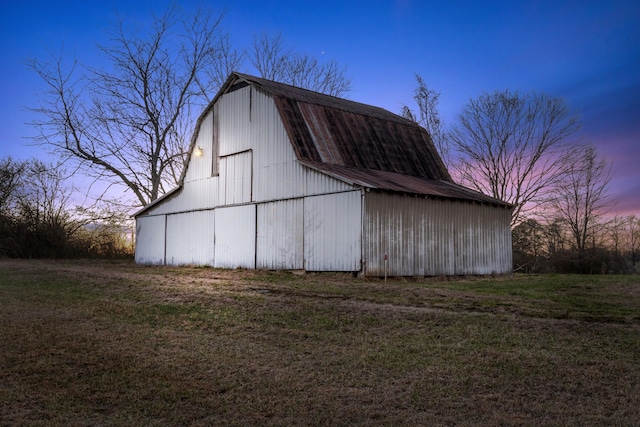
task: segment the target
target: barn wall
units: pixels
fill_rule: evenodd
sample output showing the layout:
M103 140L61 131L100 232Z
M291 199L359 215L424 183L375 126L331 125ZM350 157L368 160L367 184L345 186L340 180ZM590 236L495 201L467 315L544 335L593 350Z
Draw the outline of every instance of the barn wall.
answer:
M165 256L165 238L166 216L161 215L149 217L138 217L136 221L136 237L135 262L142 264L164 264Z
M187 182L183 186L178 193L150 208L143 214L146 216L176 213L196 210L209 209L219 205L219 177L212 177L210 178Z
M304 269L304 235L305 213L314 213L313 200L305 211L304 196L352 191L354 186L303 166L298 162L272 97L250 86L238 90L222 95L207 116L202 121L194 145L203 149L203 156L191 156L182 187L177 192L146 211L137 218L148 228L143 218L158 217L154 223L161 227L162 233L156 232L154 238L142 236L138 245L140 255L148 262L174 264L198 264L232 268L241 267ZM319 253L325 258L311 262L312 268L323 270L358 270L360 266L360 247L350 250L351 243L336 253ZM327 223L319 224L330 233L338 233L343 240L353 238ZM344 257L346 251L356 251L356 261ZM331 220L339 220L343 214L336 210ZM316 257L316 251L309 246L305 252ZM147 245L163 248L157 253ZM208 244L215 239L213 250Z
M256 206L253 204L222 208L215 209L215 243L214 266L221 268L255 268L256 238Z
M258 202L301 197L311 195L352 190L353 186L307 168L299 164L273 99L270 95L254 88L248 96L251 100L251 130L252 148L254 152L254 187L253 200ZM241 89L248 92L250 88L245 88Z
M214 266L214 226L215 216L213 210L207 210L167 215L166 232L166 249L165 254L166 264L173 265L189 264Z
M253 141L252 136L252 130L250 113L251 99L251 87L248 86L241 89L222 95L216 103L218 118L219 130L218 128L219 146L218 152L219 156L226 156L251 149Z
M221 157L219 162L220 170L219 193L220 205L233 205L237 204L248 203L252 201L252 184L253 180L252 165L252 151L246 151L235 154Z
M364 240L365 274L375 276L385 275L385 254L388 258L386 267L388 275L417 275L421 276L508 273L512 269L510 218L510 211L506 208L448 200L442 200L371 192L366 194L364 204Z
M257 209L256 263L256 268L273 269L300 269L304 268L303 259L304 254L303 221L303 199L288 200L258 204Z
M305 271L359 271L361 267L361 232L362 204L360 191L305 197L304 202L304 245Z
M214 147L214 140L213 136L214 128L214 114L212 110L205 116L197 130L197 135L194 148L202 148L202 156L192 155L185 175L184 182L188 182L212 177L213 163L217 154L217 147Z

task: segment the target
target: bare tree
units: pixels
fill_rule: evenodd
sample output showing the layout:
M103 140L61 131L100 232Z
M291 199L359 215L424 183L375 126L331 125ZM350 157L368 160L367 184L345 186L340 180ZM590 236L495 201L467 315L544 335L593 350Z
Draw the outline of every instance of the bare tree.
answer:
M289 58L294 54L290 51L284 49L282 38L280 33L274 36L270 36L264 32L259 35L254 35L253 42L249 56L250 61L261 77L271 80L278 81L284 81L286 76L285 72Z
M417 86L414 92L414 99L418 107L417 113L408 106L404 104L402 115L406 118L419 124L427 130L430 135L437 150L446 166L450 167L450 149L443 123L439 115L438 106L440 93L428 87L423 78L419 74L415 74Z
M271 80L277 81L334 96L342 96L351 90L351 80L345 76L346 69L341 67L333 60L323 63L316 58L305 54L301 54L285 48L280 34L271 37L266 33L254 36L252 48L249 55L250 62L262 77Z
M463 110L449 135L452 146L458 154L454 175L462 183L513 205L512 227L543 203L543 194L556 183L567 169L568 150L567 138L579 128L578 118L571 113L563 100L542 94L523 95L505 91L482 95L478 98L470 100Z
M640 219L634 215L626 217L625 225L626 239L627 243L627 247L633 268L635 266L638 260L640 251Z
M584 252L589 241L595 239L597 220L611 208L612 201L607 197L607 190L611 177L611 167L604 158L600 157L593 146L588 146L578 152L568 166L567 173L556 184L550 198L551 204L558 219L570 229L575 248L579 253Z
M67 67L61 56L53 56L49 62L32 60L29 67L41 77L49 89L40 108L33 108L43 118L33 123L40 131L37 141L49 147L95 179L123 185L134 194L140 204L144 205L154 200L168 188L176 185L185 162L188 139L192 131L192 109L203 106L215 92L216 81L207 72L219 64L225 41L220 35L219 26L222 15L214 19L210 14L199 11L187 17L174 7L153 20L153 27L148 33L129 30L121 19L113 31L111 45L100 47L109 68L87 68L84 76L76 77L76 63Z
M14 160L10 157L3 157L0 161L0 218L2 221L6 221L15 203L18 190L21 184L24 180L24 176L27 166L27 162Z
M217 59L207 71L210 80L215 84L216 88L220 88L232 72L240 70L242 68L245 58L245 53L240 51L233 47L228 34L225 34L220 37L220 43L217 55Z

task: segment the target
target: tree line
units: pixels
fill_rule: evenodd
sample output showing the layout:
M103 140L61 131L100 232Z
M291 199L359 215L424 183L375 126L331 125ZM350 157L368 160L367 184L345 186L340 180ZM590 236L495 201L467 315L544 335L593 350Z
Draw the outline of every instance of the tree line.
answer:
M352 86L344 68L332 60L324 62L286 47L281 35L255 34L252 45L243 49L236 48L223 28L224 15L199 10L191 15L174 6L153 19L149 32L140 32L121 19L111 30L110 42L99 47L105 66L83 65L62 55L30 60L27 66L40 77L48 89L39 106L32 108L39 118L31 124L38 130L34 141L50 150L62 164L95 180L117 186L133 199L132 206L144 206L177 185L184 166L196 116L211 100L230 72L249 68L262 77L337 96L344 96ZM421 76L416 74L415 109L404 105L401 114L425 127L456 182L511 204L515 271L628 272L635 266L635 246L623 247L621 239L604 238L603 229L621 229L605 218L614 201L607 196L612 168L593 146L576 140L580 121L563 100L541 93L524 94L507 90L485 93L465 104L452 126L446 126L438 112L439 93L429 87ZM58 215L70 224L61 228L69 236L86 231L87 216L100 217L94 210L90 215L75 208L73 215ZM38 196L37 192L22 190L22 195L6 206L3 215L4 224L18 224L17 218L29 218L18 199ZM56 171L32 160L23 164L5 159L3 165L11 176L14 167L21 170L20 180L40 169L41 177ZM631 267L605 267L603 253L630 261ZM69 208L65 193L61 193L57 207ZM120 224L110 212L104 224ZM625 224L636 224L634 217L619 220ZM617 240L618 246L608 244Z
M0 161L0 257L25 258L118 257L130 257L133 253L133 244L130 223L126 214L110 210L108 206L94 204L90 207L73 205L72 200L75 190L67 185L68 179L65 169L59 165L47 164L35 159L23 161L14 160L10 157L2 157Z

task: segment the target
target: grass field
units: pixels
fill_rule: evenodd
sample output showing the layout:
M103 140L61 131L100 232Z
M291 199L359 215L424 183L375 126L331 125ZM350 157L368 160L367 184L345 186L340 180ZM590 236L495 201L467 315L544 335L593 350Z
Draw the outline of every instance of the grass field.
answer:
M0 426L214 425L365 425L640 425L640 276L524 276L489 278L358 280L349 275L251 271L230 271L205 268L144 267L121 261L0 261Z

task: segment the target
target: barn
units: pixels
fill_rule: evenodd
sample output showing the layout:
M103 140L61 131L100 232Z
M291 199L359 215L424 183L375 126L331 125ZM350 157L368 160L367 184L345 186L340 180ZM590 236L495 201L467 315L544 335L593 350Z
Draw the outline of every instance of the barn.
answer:
M187 165L181 177L179 186L134 214L136 222L136 262L146 264L183 265L204 265L222 268L278 269L356 272L368 276L423 276L509 273L512 267L510 219L511 207L507 204L454 183L436 151L428 133L415 123L383 109L239 73L232 73L216 96L199 117L190 146Z

